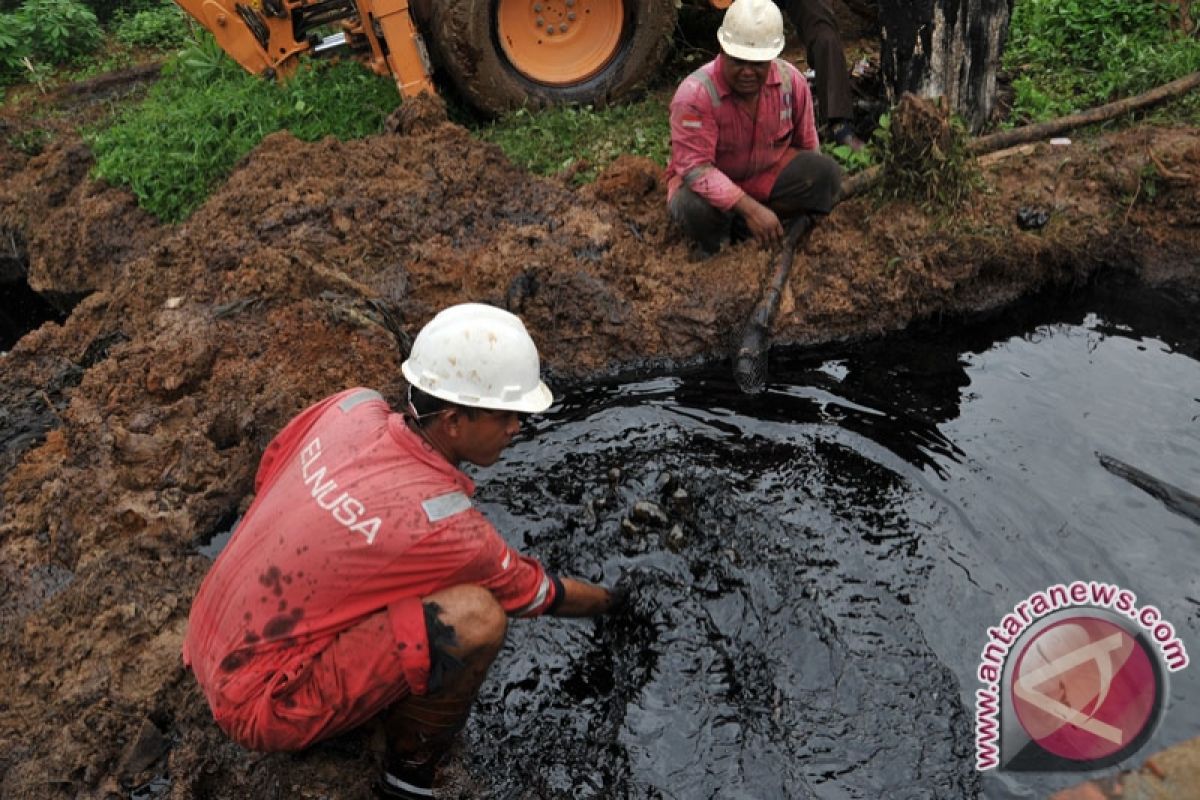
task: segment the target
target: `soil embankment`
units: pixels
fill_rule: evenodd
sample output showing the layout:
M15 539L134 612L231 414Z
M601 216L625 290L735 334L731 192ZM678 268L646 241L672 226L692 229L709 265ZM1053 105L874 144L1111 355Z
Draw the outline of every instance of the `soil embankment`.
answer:
M171 776L171 797L364 796L372 770L358 740L331 744L301 758L251 756L224 741L178 658L189 602L209 563L195 545L228 525L248 501L258 456L273 433L304 405L348 385L370 385L398 397L403 343L440 307L467 299L503 305L524 316L557 383L646 365L725 356L765 277L770 256L745 243L698 263L666 225L664 188L657 167L635 159L621 160L585 190L530 176L454 125L411 135L305 144L283 133L269 137L206 205L181 227L162 227L138 209L128 193L89 181L90 154L76 138L62 136L34 157L0 144L0 234L24 254L31 286L62 303L84 298L62 324L49 323L24 338L0 363L0 795L17 798L121 796L159 774ZM986 169L987 188L957 214L930 215L919 208L857 198L840 206L800 252L776 327L777 342L810 343L881 334L922 318L992 309L1050 283L1079 283L1108 266L1133 270L1150 282L1196 290L1200 130L1144 126L1059 148L1044 146ZM1045 228L1025 232L1015 221L1022 206L1050 212Z

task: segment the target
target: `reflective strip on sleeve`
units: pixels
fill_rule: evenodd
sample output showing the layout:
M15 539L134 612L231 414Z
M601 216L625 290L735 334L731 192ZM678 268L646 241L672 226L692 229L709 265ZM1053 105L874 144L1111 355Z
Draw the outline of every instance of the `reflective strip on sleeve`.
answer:
M550 588L551 582L548 576L544 575L535 598L527 605L512 613L516 616L523 616L529 613L544 603Z
M377 391L364 389L348 396L341 401L338 406L339 410L345 413L349 413L354 408L362 403L376 400L382 400L382 396Z
M684 184L690 188L693 184L699 180L709 171L714 168L710 165L706 164L694 168L687 173L683 178Z
M429 522L433 523L438 522L468 510L473 506L471 501L462 491L456 491L426 500L421 503Z
M700 83L707 91L710 97L711 103L714 109L720 107L721 101L719 93L715 84L709 74L705 70L701 69L692 73L690 77Z

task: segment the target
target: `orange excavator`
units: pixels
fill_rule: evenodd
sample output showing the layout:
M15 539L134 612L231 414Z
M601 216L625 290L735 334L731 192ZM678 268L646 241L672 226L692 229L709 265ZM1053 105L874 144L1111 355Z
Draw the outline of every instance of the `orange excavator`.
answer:
M606 104L631 93L656 72L668 50L681 0L175 0L214 36L218 44L250 73L281 79L294 70L301 55L345 54L360 59L378 74L393 76L404 98L435 90L432 78L435 66L474 107L491 116L514 108L576 103ZM689 0L719 8L726 8L732 0Z

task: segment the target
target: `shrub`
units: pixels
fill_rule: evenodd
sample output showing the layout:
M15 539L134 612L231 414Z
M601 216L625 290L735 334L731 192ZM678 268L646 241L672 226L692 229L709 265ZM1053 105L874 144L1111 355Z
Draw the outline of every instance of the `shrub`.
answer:
M1179 8L1157 0L1019 0L1015 3L1004 64L1015 75L1013 116L1018 120L1038 120L1071 113L1127 95L1132 95L1200 69L1200 42L1170 25Z
M95 15L89 8L76 0L26 0L19 13L24 19L33 55L51 64L66 64L96 49L101 42L103 34Z
M161 0L82 0L93 12L102 24L107 25L120 14L131 15L139 11L156 8L161 4Z
M214 56L212 38L204 33L202 45L190 48L171 60L143 103L126 111L111 127L88 134L96 159L95 176L132 189L142 207L167 222L184 220L230 172L236 163L269 133L286 128L299 138L312 141L331 135L344 140L381 132L384 120L400 101L393 81L370 74L359 63L305 63L287 84L275 84L247 74L230 59Z
M131 47L146 47L164 49L181 47L188 41L189 29L185 12L172 2L155 8L137 11L131 14L124 11L118 11L113 20L113 35L116 40Z
M0 86L16 81L25 69L23 59L30 54L28 43L28 32L24 15L18 13L0 14Z

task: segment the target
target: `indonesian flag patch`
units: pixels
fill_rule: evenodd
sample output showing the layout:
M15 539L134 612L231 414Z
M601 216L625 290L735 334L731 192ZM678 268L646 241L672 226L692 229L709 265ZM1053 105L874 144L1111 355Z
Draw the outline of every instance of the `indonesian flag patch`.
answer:
M703 125L702 120L699 116L691 115L683 115L681 118L681 126L689 128L701 128Z

